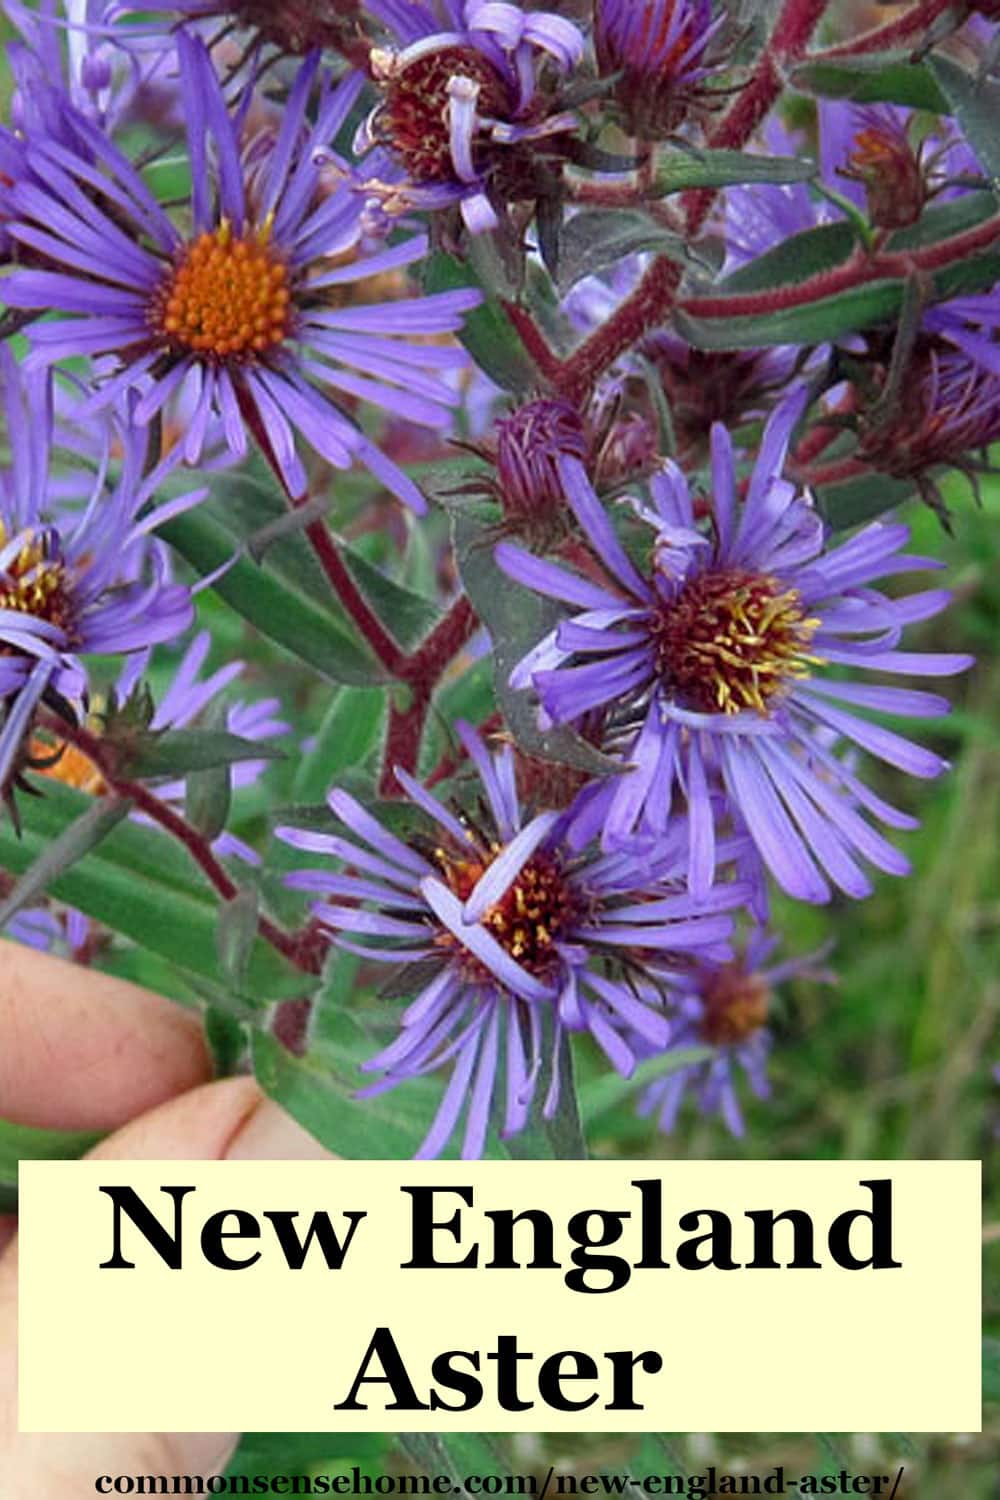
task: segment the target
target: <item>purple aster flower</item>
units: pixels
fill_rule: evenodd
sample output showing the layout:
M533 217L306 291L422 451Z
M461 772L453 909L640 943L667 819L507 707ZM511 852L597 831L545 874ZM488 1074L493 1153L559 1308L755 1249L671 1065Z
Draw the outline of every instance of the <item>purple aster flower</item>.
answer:
M829 549L821 517L782 473L792 432L807 399L800 391L781 405L767 424L743 502L739 503L732 441L720 425L712 431L711 495L697 509L683 473L668 460L650 483L651 504L632 502L637 516L653 533L649 563L633 562L576 459L560 459L567 499L605 572L602 583L505 542L496 551L503 571L528 588L571 605L576 611L524 658L511 677L514 687L535 687L548 722L573 723L596 709L608 712L619 735L632 735L623 752L633 769L596 786L578 837L600 829L606 849L637 835L666 829L677 791L685 795L690 839L689 888L700 896L712 883L717 833L712 787L721 781L728 806L750 835L778 883L793 896L818 903L830 898L830 882L855 898L871 891L858 857L889 873L904 874L908 863L862 814L902 827L910 822L872 793L816 732L825 729L917 777L935 777L946 765L939 757L864 716L869 711L931 718L948 712L946 699L922 691L844 680L820 670L826 665L921 676L953 675L971 664L967 656L898 650L904 625L936 615L949 600L943 589L891 598L874 588L875 580L939 564L903 552L910 532L900 524L874 524Z
M489 828L453 812L402 770L396 773L410 798L433 822L432 839L409 845L387 831L345 791L332 790L328 805L349 831L349 838L282 828L278 835L297 848L330 855L351 873L306 870L287 877L289 885L322 894L314 911L344 949L380 962L421 964L422 984L404 1013L398 1038L364 1066L381 1077L360 1096L372 1096L453 1062L449 1085L419 1157L435 1157L447 1145L467 1105L462 1155L481 1156L501 1066L505 1072L502 1133L510 1137L525 1128L543 1075L549 1080L542 1115L550 1119L558 1106L561 1055L569 1032L589 1032L615 1069L628 1076L637 1058L626 1032L660 1048L670 1039L659 994L647 984L639 997L632 975L649 956L693 954L708 961L727 957L731 918L725 913L747 894L739 881L720 886L706 903L695 903L676 881L678 841L667 838L658 856L639 865L630 854L573 853L564 842L565 814L547 810L525 820L515 786L515 757L509 745L493 756L467 725L458 730L482 781L488 803Z
M817 966L826 950L771 966L768 962L779 940L758 927L753 927L741 954L723 963L705 963L673 976L672 999L674 1022L670 1052L710 1046L713 1056L655 1079L639 1094L638 1113L654 1117L662 1132L672 1132L685 1097L691 1096L701 1114L719 1114L733 1136L740 1137L745 1132L738 1092L739 1075L743 1075L752 1095L761 1100L771 1095L766 1068L773 1039L767 1025L775 988L790 977L805 976L831 984L835 976Z
M0 785L5 783L38 704L49 691L74 705L82 703L88 680L80 655L131 653L180 636L192 622L193 610L189 589L170 582L165 548L149 538L158 524L201 499L201 493L188 494L149 511L149 491L141 476L146 443L131 427L105 422L102 464L68 484L71 491L85 485L85 503L70 508L64 500L66 481L54 472L51 378L43 373L23 374L5 346L0 353L0 370L11 452L10 466L0 473L0 693L6 708L0 739ZM107 475L113 446L122 450L118 476L113 483Z
M710 44L727 20L725 11L713 19L711 0L595 0L595 42L601 74L620 74L614 94L625 116L630 134L650 140L670 136L697 108L705 106L712 91L705 85L717 68L708 57Z
M543 61L566 75L582 60L583 36L569 20L547 11L528 11L500 0L440 0L437 5L398 0L371 0L367 8L393 32L402 50L373 49L368 64L383 96L357 139L360 150L380 141L389 150L406 174L404 182L382 184L387 208L393 212L408 208L435 209L457 204L471 234L495 228L504 203L533 196L528 186L537 181L535 154L553 138L578 128L575 113L551 111L552 98L538 82Z
M80 116L73 120L94 156L92 162L45 139L28 145L28 158L46 185L17 181L8 196L18 217L7 228L22 244L45 257L48 269L16 271L4 284L11 306L52 309L70 315L32 325L29 365L94 354L117 353L122 371L94 392L93 410L114 403L125 389L143 390L133 418L147 425L186 381L198 394L183 446L184 460L197 464L213 417L220 418L232 453L245 454L247 426L261 443L293 495L304 492L307 477L296 447L296 431L328 462L343 469L357 458L415 511L425 509L420 491L334 404L330 391L378 403L417 423L446 426L456 395L442 375L467 362L461 349L409 340L454 332L479 294L467 290L371 305L356 302L354 284L422 258L428 248L425 236L367 254L361 245L363 202L348 181L323 196L324 154L357 97L360 78L333 87L323 78L315 124L307 125L306 108L318 75L319 54L311 55L296 76L277 137L241 148L242 110L228 111L204 44L181 30L177 36L192 175L193 235L183 235L133 167L110 141Z

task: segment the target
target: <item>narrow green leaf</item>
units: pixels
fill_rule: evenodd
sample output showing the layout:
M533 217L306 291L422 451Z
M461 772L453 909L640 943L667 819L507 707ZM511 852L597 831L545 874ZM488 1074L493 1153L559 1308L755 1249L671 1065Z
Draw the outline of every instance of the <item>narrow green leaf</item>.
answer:
M336 619L345 631L355 635L353 623L343 614L328 581L307 540L294 528L281 527L289 518L286 500L270 476L240 473L217 476L213 484L213 497L202 509L233 534L234 539L254 549L262 534L271 538L264 560L273 575L299 595L303 594ZM338 537L337 543L347 567L375 611L388 624L397 638L406 649L417 643L435 624L440 614L433 602L398 584Z
M788 344L823 344L876 324L897 321L904 300L904 280L879 280L795 307L765 311L750 315L726 315L724 308L710 318L696 318L679 309L675 315L676 329L695 347L708 350L724 350ZM936 273L932 279L935 301L989 288L1000 276L1000 253L969 257Z
M40 898L92 850L96 849L129 812L131 804L125 800L114 798L84 801L84 808L74 820L60 832L56 838L39 850L34 860L23 871L13 891L0 905L0 930L20 912Z
M928 65L947 101L946 110L957 118L963 133L986 171L1000 190L1000 82L989 76L977 77L943 54L931 53L928 58Z
M663 153L657 161L652 186L653 195L660 197L697 188L720 188L733 185L760 183L784 184L807 181L816 175L817 165L807 158L770 156L727 150L684 151L670 150Z
M77 1160L101 1140L101 1134L96 1132L62 1132L26 1126L0 1119L0 1213L16 1212L17 1200L18 1166L20 1161L49 1160Z
M849 59L804 64L794 70L791 81L795 88L806 93L864 104L887 102L935 113L948 113L947 99L927 66L910 62L908 53L884 53Z
M206 728L172 731L151 737L141 746L134 759L129 760L128 773L138 778L184 775L191 772L207 771L241 762L285 759L285 752L266 742L253 742L226 731Z
M800 283L844 264L855 249L857 242L851 226L845 222L837 221L795 234L725 278L714 290L720 294L762 292Z
M359 1072L358 1064L374 1051L346 1016L338 1029L342 1048L311 1049L305 1058L294 1057L271 1035L258 1031L251 1040L255 1074L262 1089L330 1151L342 1157L354 1159L406 1159L412 1157L430 1126L441 1093L429 1080L414 1079L372 1100L358 1100L353 1096L369 1079Z
M377 689L343 687L333 695L313 747L302 760L293 786L292 795L297 802L320 803L342 771L363 766L378 743L385 715L385 694Z
M492 288L482 286L469 265L445 253L437 253L426 262L423 279L425 291L432 293L478 285L484 293L484 303L466 315L461 340L479 367L504 389L523 396L528 395L538 384L538 373L498 298L492 294Z
M190 824L209 841L214 841L225 829L231 808L232 794L232 785L229 766L224 765L188 774L185 786L185 813Z
M369 685L382 678L382 671L374 656L362 642L337 623L333 615L276 577L269 568L270 556L262 567L242 556L213 584L214 591L255 628L330 681ZM236 551L232 535L202 508L174 519L160 529L160 533L203 578L228 563Z

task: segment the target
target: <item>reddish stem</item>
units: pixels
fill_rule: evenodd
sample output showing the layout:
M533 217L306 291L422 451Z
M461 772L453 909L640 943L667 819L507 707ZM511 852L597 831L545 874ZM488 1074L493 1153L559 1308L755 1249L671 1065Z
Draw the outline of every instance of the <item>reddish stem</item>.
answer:
M405 675L406 656L369 604L355 582L336 545L324 521L319 518L305 526L305 534L335 594L380 663L392 675L398 677Z
M958 235L927 247L899 252L886 252L866 257L860 252L842 265L798 283L756 293L712 295L687 299L682 305L684 312L699 318L719 319L766 314L792 309L881 280L900 280L915 272L933 272L954 264L1000 240L1000 218L1000 214Z
M234 899L240 890L215 855L208 840L171 807L155 796L145 785L118 773L114 749L82 726L76 726L54 716L43 716L40 722L54 736L80 750L100 772L108 788L118 796L128 801L182 844L218 894L227 901ZM262 915L257 922L260 936L299 969L316 975L321 972L327 942L312 926L300 934L290 934Z
M859 36L809 54L806 58L807 63L835 61L839 59L848 59L898 47L929 27L940 15L952 8L952 0L921 0L910 10L881 26L863 33Z
M681 276L681 266L660 256L652 265L638 286L619 307L611 319L579 347L560 367L556 381L559 392L571 401L582 403L598 378L622 354L665 318L671 307Z
M407 660L403 677L410 690L409 702L403 707L391 703L380 788L383 795L399 795L400 789L394 772L397 766L412 774L416 771L427 717L434 691L444 672L472 636L478 624L477 615L465 594L457 598L447 613L413 655Z
M830 0L785 0L766 47L760 56L753 74L725 114L708 134L708 147L719 149L742 149L776 103L785 85L787 69L801 58ZM701 229L716 198L718 189L702 189L689 192L684 197L689 233L692 237Z
M549 376L559 391L570 400L582 403L601 374L623 353L670 313L681 277L681 267L661 256L655 261L635 291L621 305L613 316ZM767 45L749 81L709 137L709 146L740 149L772 108L782 90L787 66L801 58L829 0L785 0ZM684 194L687 237L694 240L715 201L718 189L706 189Z
M540 375L550 384L558 381L562 367L562 362L551 349L546 339L529 313L517 303L504 300L502 304L527 352L537 368Z

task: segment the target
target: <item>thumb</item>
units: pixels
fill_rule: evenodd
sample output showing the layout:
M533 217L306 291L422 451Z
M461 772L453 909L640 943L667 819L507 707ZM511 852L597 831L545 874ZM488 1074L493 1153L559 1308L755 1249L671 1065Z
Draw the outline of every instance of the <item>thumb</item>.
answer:
M183 1474L214 1475L224 1468L235 1446L238 1434L24 1434L17 1431L17 1239L0 1258L0 1494L18 1500L92 1494L95 1480L100 1475ZM101 1143L92 1154L94 1158L120 1160L215 1160L232 1158L293 1159L324 1157L328 1154L282 1110L263 1097L253 1080L237 1079L210 1084L187 1093L134 1120Z

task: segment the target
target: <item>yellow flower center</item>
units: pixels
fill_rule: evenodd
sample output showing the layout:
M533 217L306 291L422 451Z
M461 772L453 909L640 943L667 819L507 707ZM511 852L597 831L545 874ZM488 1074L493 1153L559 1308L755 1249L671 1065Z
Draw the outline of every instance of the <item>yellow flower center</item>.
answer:
M281 344L290 333L292 311L287 266L269 247L270 223L250 234L236 238L227 219L213 233L205 232L188 246L155 295L151 309L151 324L175 346L221 360L250 361Z
M56 542L51 532L26 530L23 534L21 548L0 573L0 609L18 612L57 626L73 639L73 606L69 575L65 563L58 555ZM6 525L0 520L0 548L5 547L9 539Z
M734 568L703 573L687 584L671 604L660 609L652 622L659 674L667 689L681 698L684 705L699 712L733 714L749 709L765 715L794 681L804 679L822 659L809 653L808 646L821 621L806 617L799 594L793 589L783 589L776 579Z

